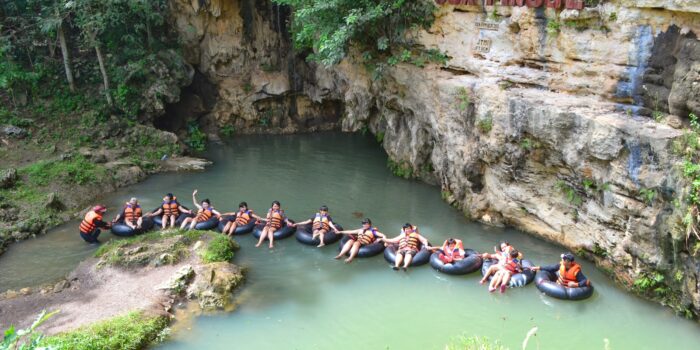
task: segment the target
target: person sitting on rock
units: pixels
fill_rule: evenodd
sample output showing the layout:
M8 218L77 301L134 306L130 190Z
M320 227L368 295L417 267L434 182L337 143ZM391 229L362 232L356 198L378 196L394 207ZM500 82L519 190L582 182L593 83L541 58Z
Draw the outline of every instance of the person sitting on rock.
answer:
M379 239L387 246L390 244L394 244L398 243L398 249L396 253L394 270L398 270L403 262L403 270L406 271L412 260L421 248L421 245L426 247L427 249L431 249L426 238L419 234L418 228L410 223L407 223L402 226L401 232L398 236L390 239Z
M591 283L581 271L581 266L575 262L575 256L571 253L561 254L561 263L552 265L531 267L533 271L544 270L555 274L558 276L557 283L565 287L572 288L587 286L589 286Z
M442 246L438 251L439 253L438 258L445 264L451 264L464 258L465 254L462 240L450 238L445 240Z
M240 202L239 205L239 209L237 212L233 212L223 213L222 216L236 216L227 222L221 232L229 236L233 235L234 232L237 227L244 226L250 223L250 221L254 219L259 221L264 219L253 213L253 211L248 209L248 206L246 202Z
M500 288L500 293L504 293L507 287L512 276L517 273L522 272L522 266L519 257L519 253L515 248L509 251L509 257L504 261L504 263L498 266L498 271L494 275L489 285L489 292L492 292Z
M103 228L107 229L111 227L111 223L103 222L103 216L106 211L106 207L102 205L97 205L87 212L79 227L80 236L88 243L99 243L98 238L101 232L99 228Z
M316 247L321 247L325 246L324 240L325 236L331 229L335 232L339 231L338 230L333 223L332 219L328 213L328 208L326 205L322 205L319 210L314 216L309 219L295 224L297 226L312 223L312 240L319 236L320 244Z
M141 206L139 204L137 198L133 197L127 202L120 213L116 217L113 222L123 221L123 223L132 229L141 229L143 219Z
M295 225L286 217L286 215L282 209L281 211L281 206L280 201L273 201L270 209L269 209L265 219L262 220L267 222L263 229L256 247L259 247L266 238L269 240L269 248L274 248L274 232L280 229L284 223L291 226Z
M166 227L175 228L176 223L178 216L182 213L192 214L192 212L178 202L176 197L171 193L167 193L163 200L162 205L152 212L146 215L146 216L150 217L157 216L162 214L162 224L161 222L162 229L165 229Z
M347 253L350 253L349 257L345 259L345 263L351 263L357 254L358 254L360 247L374 243L377 238L381 239L385 239L386 237L383 233L379 232L376 227L372 227L372 223L369 218L365 218L362 222L362 226L360 229L352 230L337 231L336 233L349 235L349 239L343 246L339 254L334 259L339 259Z
M194 229L197 224L203 222L207 221L214 216L219 217L222 215L212 207L209 199L204 199L201 204L197 203L196 195L199 190L195 189L192 195L193 203L198 209L196 216L186 218L182 223L180 228L183 229L189 225L190 230Z

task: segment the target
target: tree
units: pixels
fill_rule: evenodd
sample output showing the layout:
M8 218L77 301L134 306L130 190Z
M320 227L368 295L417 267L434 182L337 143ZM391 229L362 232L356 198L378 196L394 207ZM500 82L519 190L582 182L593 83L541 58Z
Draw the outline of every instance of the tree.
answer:
M94 48L102 77L105 96L108 104L113 105L110 89L109 77L107 73L104 56L101 48L100 35L106 30L108 23L108 16L109 1L95 0L82 0L80 1L70 1L66 3L66 8L75 10L76 17L76 22L81 32L81 36L85 44Z
M55 32L58 38L61 49L66 77L71 92L75 92L75 85L67 42L63 26L64 19L69 14L62 12L62 8L61 3L56 2L44 8L45 12L39 19L42 32L46 34L54 33Z

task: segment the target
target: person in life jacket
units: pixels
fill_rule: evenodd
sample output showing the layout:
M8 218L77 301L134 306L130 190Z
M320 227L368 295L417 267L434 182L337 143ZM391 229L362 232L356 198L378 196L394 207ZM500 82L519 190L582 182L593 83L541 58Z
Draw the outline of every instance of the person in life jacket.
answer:
M502 267L509 258L510 252L516 249L507 241L501 241L498 248L494 247L494 254L487 253L483 253L482 256L483 259L495 259L499 262L490 266L479 283L483 284L487 281L489 277L497 273ZM519 253L518 259L522 259L522 255L523 254Z
M106 211L106 207L102 205L97 205L87 212L79 227L80 236L88 243L99 243L98 238L101 232L99 228L111 228L111 223L103 222L103 216Z
M248 209L248 206L246 202L240 202L239 205L239 210L236 212L231 212L220 214L223 216L235 216L226 223L222 231L222 233L226 234L230 236L234 233L235 229L240 226L244 226L250 223L254 218L257 222L263 219L257 215L253 213L253 211Z
M406 271L412 260L421 248L421 245L430 250L436 250L437 248L430 247L426 238L421 235L420 234L417 227L406 222L403 226L399 235L390 239L379 239L384 242L385 246L392 244L398 244L398 248L393 269L397 271L403 262L403 270Z
M326 205L322 205L317 213L309 219L301 222L296 223L295 226L307 224L312 223L312 239L316 239L316 237L319 237L320 243L317 247L322 247L325 245L324 240L325 236L331 229L335 232L338 232L338 230L335 226L332 219L328 213L328 208Z
M442 246L439 250L438 258L445 264L450 264L463 259L465 255L463 244L462 240L450 238L447 240L445 240Z
M274 248L274 232L281 228L284 224L292 226L294 225L286 216L283 210L281 210L281 206L280 202L275 200L272 203L271 207L268 211L265 219L261 220L267 222L263 229L256 247L259 247L265 239L269 239L269 248Z
M165 229L167 227L175 228L177 217L182 213L193 214L190 210L183 206L178 202L176 197L171 193L167 193L164 197L161 205L146 216L151 217L155 216L162 215L162 229Z
M140 229L143 221L143 216L142 209L136 197L132 197L129 202L127 202L120 213L116 217L113 222L118 222L121 220L126 225L133 229Z
M339 254L334 259L339 259L347 253L350 253L349 257L345 259L345 263L350 263L356 256L361 246L372 244L377 239L385 239L386 235L378 231L377 227L372 227L372 223L369 218L365 218L362 222L362 227L359 229L338 231L335 233L349 235L350 239L344 244Z
M193 217L188 217L184 219L181 225L180 229L185 229L189 224L189 230L194 229L197 224L203 222L207 221L213 217L221 217L221 214L212 207L209 199L205 199L200 203L197 202L196 195L199 191L195 189L192 195L193 204L198 208L196 215Z
M559 264L533 267L532 270L535 271L542 270L557 274L558 278L557 283L565 287L572 288L587 286L589 286L591 283L581 271L581 266L575 262L575 258L573 254L569 253L565 253L561 255L561 260Z
M522 272L522 265L519 257L520 253L515 249L511 249L508 254L509 254L502 265L499 265L499 269L494 275L489 285L489 292L492 292L500 288L500 292L504 294L512 275Z

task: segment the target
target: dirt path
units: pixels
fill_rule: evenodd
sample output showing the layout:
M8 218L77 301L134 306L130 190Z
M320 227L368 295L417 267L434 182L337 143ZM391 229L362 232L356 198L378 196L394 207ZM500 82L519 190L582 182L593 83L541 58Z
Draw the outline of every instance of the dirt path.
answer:
M141 309L156 312L164 312L164 306L173 301L163 290L156 288L165 284L181 266L193 263L190 258L177 264L158 267L146 267L134 270L111 267L96 268L97 259L91 258L81 263L69 276L70 286L57 293L50 291L42 294L38 291L29 295L0 300L0 329L6 329L12 324L20 328L30 325L43 309L50 311L60 309L60 312L51 318L39 328L43 333L52 334L86 325L122 314L127 310Z

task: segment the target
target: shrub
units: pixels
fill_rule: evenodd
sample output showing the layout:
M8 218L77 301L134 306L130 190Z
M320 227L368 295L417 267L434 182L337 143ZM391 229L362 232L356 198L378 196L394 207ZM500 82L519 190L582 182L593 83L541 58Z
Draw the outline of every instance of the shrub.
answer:
M207 263L216 262L228 262L233 258L234 254L234 250L237 249L237 244L225 235L216 235L208 244L206 249L202 255L202 259Z

